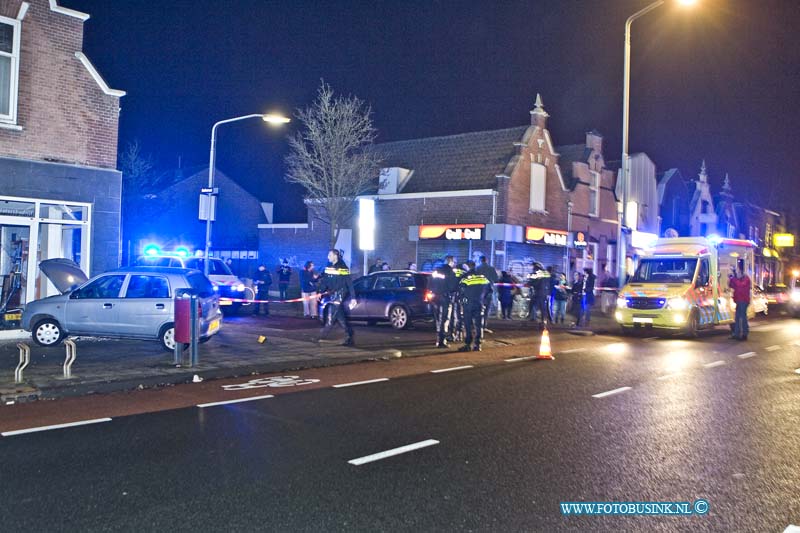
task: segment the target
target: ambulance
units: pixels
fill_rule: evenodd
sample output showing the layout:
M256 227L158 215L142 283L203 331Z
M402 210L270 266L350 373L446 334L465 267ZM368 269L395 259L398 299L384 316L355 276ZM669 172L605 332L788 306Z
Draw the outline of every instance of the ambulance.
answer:
M744 240L713 237L699 237L659 238L652 247L644 252L640 258L634 275L619 293L615 314L616 321L624 332L637 328L646 328L682 331L691 336L695 336L699 330L734 322L735 310L732 291L728 286L729 277L738 265L743 265L747 275L753 280L755 242ZM748 308L748 318L753 318L754 312L751 304Z

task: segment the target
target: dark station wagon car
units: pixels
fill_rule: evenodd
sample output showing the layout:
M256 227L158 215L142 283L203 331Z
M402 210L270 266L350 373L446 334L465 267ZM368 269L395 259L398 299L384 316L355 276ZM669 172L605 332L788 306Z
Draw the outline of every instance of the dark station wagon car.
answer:
M353 283L357 305L349 311L350 319L356 321L366 321L370 324L388 320L394 329L403 329L409 327L414 320L432 318L432 308L430 304L432 293L427 289L430 275L407 270L393 270L376 272L356 279ZM319 315L324 323L329 320L335 303L331 302L330 297L323 295L319 303Z

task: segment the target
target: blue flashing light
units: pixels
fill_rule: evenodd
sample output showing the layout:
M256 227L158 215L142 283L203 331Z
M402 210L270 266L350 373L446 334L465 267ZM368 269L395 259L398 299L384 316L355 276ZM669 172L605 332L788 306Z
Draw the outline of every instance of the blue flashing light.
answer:
M724 239L720 236L716 234L712 234L708 236L707 235L707 240L712 244L716 246L720 244L723 240Z
M175 249L175 252L178 256L186 258L190 257L190 252L188 248L184 246L180 246Z
M160 254L160 247L154 244L149 244L144 247L143 251L144 255L149 256L156 256Z

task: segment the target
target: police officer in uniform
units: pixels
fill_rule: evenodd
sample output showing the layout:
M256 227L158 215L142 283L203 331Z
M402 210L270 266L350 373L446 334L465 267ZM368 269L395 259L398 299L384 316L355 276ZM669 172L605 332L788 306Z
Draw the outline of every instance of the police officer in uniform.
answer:
M465 345L458 350L462 352L471 351L481 351L483 316L487 299L487 295L491 289L491 282L484 276L476 271L474 261L467 261L468 271L460 282L460 290L463 309L463 316L466 328Z
M546 327L546 323L550 321L550 315L548 299L552 290L551 281L551 274L537 261L534 265L534 271L529 278L529 285L532 289L531 308L531 313L530 318L532 321L536 319L536 312L538 311L540 316L539 321L540 328Z
M446 348L449 329L450 325L452 308L451 295L458 292L458 281L454 272L453 267L455 263L453 256L446 256L444 264L435 269L431 276L430 289L433 294L433 299L432 301L437 334L437 348Z
M453 259L452 266L453 271L456 281L456 289L450 293L450 321L447 340L451 342L462 339L463 321L462 305L460 291L460 282L465 273L464 269L455 266L455 259Z
M353 331L348 318L348 311L356 305L355 295L349 269L342 259L339 250L332 249L328 253L329 264L325 269L320 284L320 292L326 292L331 293L331 302L333 302L333 311L320 333L320 340L326 337L337 323L341 324L345 331L345 340L342 345L347 346L354 346Z

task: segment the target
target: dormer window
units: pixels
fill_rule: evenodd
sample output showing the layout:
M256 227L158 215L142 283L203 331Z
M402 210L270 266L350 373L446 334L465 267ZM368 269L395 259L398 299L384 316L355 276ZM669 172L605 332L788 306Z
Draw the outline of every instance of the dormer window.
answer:
M16 124L17 104L17 96L19 65L20 43L20 21L0 16L0 122Z

